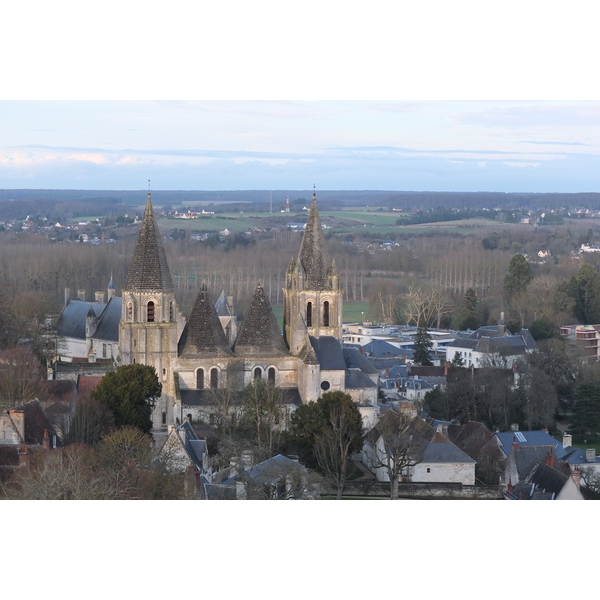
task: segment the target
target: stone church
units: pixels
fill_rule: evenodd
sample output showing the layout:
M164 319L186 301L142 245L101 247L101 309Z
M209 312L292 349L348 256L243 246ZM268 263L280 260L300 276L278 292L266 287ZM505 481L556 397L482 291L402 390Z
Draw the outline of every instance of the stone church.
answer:
M264 378L283 390L283 396L291 411L302 403L314 401L326 390L340 390L349 393L365 414L377 410L378 371L354 348L345 350L342 345L342 293L339 274L333 260L327 269L324 257L324 240L316 199L314 194L298 257L292 260L287 271L284 292L284 328L282 334L260 281L244 320L238 325L231 298L223 295L215 302L203 284L187 321L178 308L173 283L153 209L150 192L126 280L121 293L121 317L118 329L119 364L145 364L154 366L164 390L153 414L154 429L183 422L188 417L208 421L214 401L214 390L227 388L237 395L256 378Z

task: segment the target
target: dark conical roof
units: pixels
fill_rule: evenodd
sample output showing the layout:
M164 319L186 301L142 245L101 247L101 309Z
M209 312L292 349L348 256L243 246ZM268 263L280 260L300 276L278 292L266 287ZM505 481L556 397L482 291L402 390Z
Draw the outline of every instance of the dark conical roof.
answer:
M178 348L180 356L201 355L210 354L216 356L231 356L232 352L229 345L213 303L210 298L205 284L203 282L190 316L179 341Z
M236 353L247 355L276 355L289 354L286 345L268 299L260 283L256 289L249 309L238 334L234 347Z
M326 273L324 265L323 251L324 247L324 239L319 215L316 202L316 195L313 195L312 203L309 214L300 249L299 257L299 261L306 274L305 289L314 290L322 290L326 288Z
M173 283L167 263L166 256L161 237L154 214L150 192L148 198L131 262L125 287L126 291L155 291L160 290L166 292L174 291Z

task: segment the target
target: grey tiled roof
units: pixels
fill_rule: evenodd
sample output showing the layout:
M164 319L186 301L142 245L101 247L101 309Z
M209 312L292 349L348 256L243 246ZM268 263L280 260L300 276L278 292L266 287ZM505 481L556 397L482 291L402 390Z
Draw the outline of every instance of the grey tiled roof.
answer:
M350 348L344 345L343 350L344 359L348 368L359 368L363 373L372 374L378 374L379 370L356 348Z
M451 442L442 442L430 441L423 450L422 458L422 462L433 462L456 463L475 463L476 461L470 457Z
M310 336L310 342L315 352L321 368L321 370L345 370L346 366L341 344L337 339L331 336L322 336L318 338Z
M104 303L91 303L86 301L70 300L63 310L57 324L57 331L59 336L80 339L86 339L86 318L91 305L96 316L99 317L106 306Z
M326 274L323 255L324 243L324 239L315 197L314 195L303 237L299 254L299 264L305 273L305 288L312 290L322 290L326 288Z
M175 291L170 273L162 240L154 214L150 194L148 194L148 199L131 261L127 279L124 289L128 291L159 291L170 292Z
M550 446L554 448L557 457L560 458L563 452L561 443L551 436L546 431L540 430L514 432L513 431L501 432L496 433L502 445L502 449L508 457L511 452L511 446L513 441L517 442L520 447L533 446Z
M119 325L121 318L122 299L119 297L113 297L108 303L101 315L96 329L93 335L93 338L114 342L118 342L119 338Z
M230 348L214 306L210 298L205 284L202 285L189 318L179 340L178 349L180 356L204 356L209 355L217 357L229 356L233 354Z
M377 387L377 384L373 382L371 378L367 375L357 368L352 368L345 371L345 385L346 389L352 389L375 388Z
M289 354L287 347L268 299L259 283L256 289L249 309L241 326L233 348L234 353L246 356L266 355L271 356L281 356Z

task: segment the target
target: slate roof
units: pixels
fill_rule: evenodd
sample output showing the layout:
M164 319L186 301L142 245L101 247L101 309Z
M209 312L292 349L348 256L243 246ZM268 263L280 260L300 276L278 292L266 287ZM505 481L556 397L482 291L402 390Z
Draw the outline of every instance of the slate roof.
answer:
M433 462L450 463L475 463L476 461L469 456L446 438L439 434L435 434L433 438L425 447L421 456L421 461L425 463Z
M233 348L234 353L246 356L281 356L289 354L287 347L268 299L260 283L256 289L249 309L241 326Z
M187 406L210 406L215 405L215 399L210 389L190 389L188 390L180 390L180 394L182 405ZM300 394L297 388L281 388L282 396L282 404L300 406L302 402ZM240 391L234 402L240 403L244 391Z
M303 269L305 276L305 289L314 290L324 290L326 287L326 274L323 255L324 245L324 239L319 215L316 202L316 195L313 195L312 204L310 209L299 252L298 267Z
M571 465L583 465L596 464L600 463L600 456L595 456L595 461L588 461L586 457L586 450L578 448L571 446L564 449L564 454L560 455L560 460L564 461Z
M375 388L377 387L377 384L373 382L371 378L367 375L357 368L352 368L345 371L345 385L346 389L352 389Z
M153 209L151 199L152 194L148 193L148 198L130 265L129 271L124 289L128 291L153 291L174 292L174 286L170 273L162 240Z
M214 306L209 296L205 283L203 283L200 290L188 321L185 326L178 344L179 355L183 357L204 356L208 355L218 357L231 356L233 355Z
M332 336L322 336L318 338L310 336L310 342L315 352L321 368L321 370L345 370L346 366L341 344L338 339Z
M511 355L522 354L537 347L536 343L527 329L522 329L519 334L512 334L507 330L501 332L497 326L485 326L478 329L465 338L458 337L448 346L467 349L474 351L489 353L497 353L501 355Z
M70 300L63 310L57 324L57 332L59 336L86 340L86 318L91 306L97 318L99 318L107 304L75 300Z
M549 452L549 448L546 446L530 446L513 450L513 460L514 460L518 475L518 481L521 482L526 481L532 470L538 463L544 463Z
M25 404L13 407L10 411L24 411L24 443L30 445L42 444L44 436L44 431L47 430L51 438L55 433L54 428L47 417L40 401L36 399Z
M399 348L383 340L372 340L372 341L364 345L365 352L369 353L371 356L379 358L396 356L413 355L411 350L404 348Z
M119 338L119 325L121 318L122 299L119 297L113 297L105 307L100 317L95 331L92 337L96 339L104 340L112 342L118 342Z
M227 303L227 298L225 294L224 290L223 290L214 306L218 316L228 317L232 316L233 312Z
M551 436L545 431L539 429L534 431L529 431L515 432L511 431L503 432L499 432L495 434L499 439L502 445L503 452L509 457L513 441L517 442L520 447L533 446L546 446L546 453L549 446L554 448L556 456L560 458L564 452L561 443Z
M307 469L294 460L288 458L279 454L254 466L249 469L245 469L242 473L246 476L256 485L262 485L275 483L283 476L289 473L291 469L303 470L306 473ZM223 482L223 485L227 486L236 480L238 476L235 476Z
M568 477L549 465L542 462L534 467L527 479L527 482L535 484L537 491L553 494L555 496L561 491L568 478Z
M357 348L344 346L343 349L343 354L346 365L349 368L359 368L363 373L370 374L379 374L379 370L374 366L372 362L367 359Z

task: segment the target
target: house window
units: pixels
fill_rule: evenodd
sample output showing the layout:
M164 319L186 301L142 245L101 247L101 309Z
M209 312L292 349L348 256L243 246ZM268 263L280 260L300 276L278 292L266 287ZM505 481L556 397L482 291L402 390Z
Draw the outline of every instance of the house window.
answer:
M102 345L102 354L103 358L106 358L107 356L107 346L104 342Z
M330 306L328 301L325 301L323 305L323 326L325 327L329 327L329 312Z
M217 389L218 387L218 383L219 375L218 370L216 367L211 369L210 374L210 385L211 389Z
M275 368L271 367L268 371L268 381L274 385L275 383L275 377L276 373L275 372Z
M430 467L426 467L428 468L426 469L427 473L431 473L431 469Z
M197 370L196 375L196 388L199 389L204 389L204 370L200 368L200 369Z
M263 378L262 377L262 371L260 367L256 367L254 370L254 378L255 380Z
M166 425L167 421L167 414L166 412L162 412L162 425Z
M155 320L155 307L154 302L150 301L147 305L147 322L154 322Z
M308 302L307 304L306 311L306 323L307 327L312 327L312 302Z

